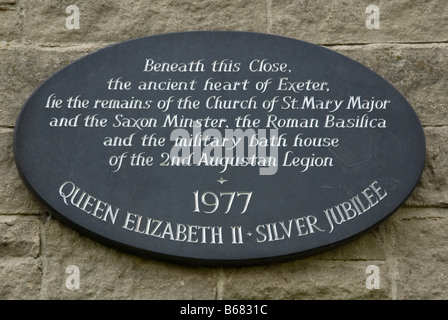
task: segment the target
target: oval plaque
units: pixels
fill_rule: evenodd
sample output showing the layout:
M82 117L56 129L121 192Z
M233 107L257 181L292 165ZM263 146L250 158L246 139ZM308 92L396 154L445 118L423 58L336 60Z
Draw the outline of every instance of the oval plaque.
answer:
M348 58L322 47L289 38L248 32L188 32L153 36L129 41L108 47L86 56L57 72L38 88L23 106L15 127L14 148L16 163L22 177L28 186L55 216L75 229L97 240L122 250L176 262L207 265L242 265L281 261L315 253L341 245L377 225L394 212L408 198L418 182L425 162L425 140L421 125L412 107L394 87L374 72Z

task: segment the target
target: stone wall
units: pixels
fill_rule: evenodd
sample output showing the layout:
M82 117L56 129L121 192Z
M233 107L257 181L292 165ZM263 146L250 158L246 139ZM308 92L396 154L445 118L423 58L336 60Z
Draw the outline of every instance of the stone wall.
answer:
M448 208L448 94L448 0L409 1L361 0L150 0L121 1L117 0L0 0L0 166L0 299L404 299L448 299L448 293ZM12 145L14 125L20 109L28 97L45 79L70 62L107 45L142 36L188 30L239 30L269 33L300 39L324 46L355 59L381 75L395 86L411 103L422 121L427 141L427 161L421 180L414 193L398 211L381 225L361 238L342 247L308 258L269 265L239 268L216 268L190 267L141 258L109 248L79 234L49 216L27 190L19 177L14 163ZM76 5L79 9L79 28L74 28L72 12L66 13L66 7ZM366 9L370 4L379 7L379 20L370 20ZM74 275L69 266L76 266L79 271L79 288L71 286L70 277ZM367 27L366 21L380 22L379 29ZM379 287L369 286L369 277L374 275Z

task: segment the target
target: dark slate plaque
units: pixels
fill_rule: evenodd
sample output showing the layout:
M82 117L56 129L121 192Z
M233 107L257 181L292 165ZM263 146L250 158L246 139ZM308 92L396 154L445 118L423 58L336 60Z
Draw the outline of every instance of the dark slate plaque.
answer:
M86 56L54 74L33 93L22 109L15 128L14 150L17 166L26 184L57 218L79 231L97 240L122 250L176 262L204 265L244 265L286 260L327 250L351 240L377 225L399 208L418 183L425 162L425 140L421 125L412 107L392 85L367 68L337 53L309 43L272 35L242 32L188 32L153 36L120 43Z

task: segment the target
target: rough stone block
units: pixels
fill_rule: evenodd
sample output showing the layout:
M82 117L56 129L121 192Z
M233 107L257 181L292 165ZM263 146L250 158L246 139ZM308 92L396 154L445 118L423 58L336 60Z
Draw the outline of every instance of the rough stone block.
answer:
M309 259L314 260L383 260L386 258L385 253L385 246L387 246L387 234L381 224L380 226L368 231L363 235L337 248L329 250L319 254L309 257Z
M272 14L271 31L273 33L301 39L305 41L322 44L341 44L391 42L442 42L447 40L448 22L447 23L448 2L442 0L427 2L409 1L405 0L389 1L348 0L320 1L279 0L281 1L272 1L271 10ZM379 8L379 29L370 29L366 26L366 22L372 14L370 10L366 13L367 6L374 4Z
M321 300L374 299L390 299L392 295L392 289L387 265L381 261L332 261L303 259L287 263L238 269L231 269L225 270L225 277L221 284L223 293L222 298L232 300L245 299L276 300ZM370 276L374 274L367 266L376 266L379 288L375 289L367 286L366 281L372 284Z
M20 14L20 10L17 5L15 1L8 1L2 0L0 3L0 41L11 42L20 42L22 33L22 20Z
M424 206L445 207L448 203L448 131L448 127L443 126L441 127L425 127L426 147L427 151L426 162L421 178L416 188L411 196L406 203L406 205L413 206Z
M118 251L91 240L62 225L55 218L44 223L43 230L42 258L45 271L43 277L42 291L44 299L174 299L178 300L189 299L215 299L217 294L216 289L218 270L209 268L196 268L177 265L161 262L139 257ZM67 266L75 265L79 270L79 289L70 290L66 286L67 279L71 274L66 272Z
M0 174L2 178L0 185L0 214L34 213L43 212L43 208L42 207L26 188L20 177L13 158L13 134L11 129L0 129L0 146L1 150L0 155Z
M35 300L40 298L40 294L42 273L42 268L38 260L27 258L14 258L10 259L4 259L0 260L0 300Z
M197 2L192 0L176 1L143 1L131 2L98 0L92 1L85 0L76 2L79 12L79 29L72 29L70 17L74 12L66 13L66 8L74 3L70 1L43 1L31 0L26 2L26 11L25 36L28 41L46 43L59 43L66 42L70 43L91 42L116 42L161 33L196 30L207 30L212 29L262 31L266 31L266 4L262 1L255 2L246 0L236 2L231 0L215 1L209 0Z
M0 48L0 88L0 126L9 127L14 127L18 115L21 108L31 94L49 77L54 73L78 58L83 56L93 50L91 47L79 48L72 50L59 49L59 51L49 49L37 50L33 48L20 48L14 47L8 50L7 47Z
M9 257L26 257L37 258L40 251L40 241L39 226L41 223L36 217L6 216L0 216L0 258L3 259Z
M396 285L396 298L401 300L422 299L434 300L435 299L440 299L444 300L448 298L448 284L447 280L448 272L448 248L446 244L448 241L448 236L445 230L448 228L447 209L423 208L408 208L401 211L394 219L394 242L390 253L391 259L396 266L396 270L394 278Z

